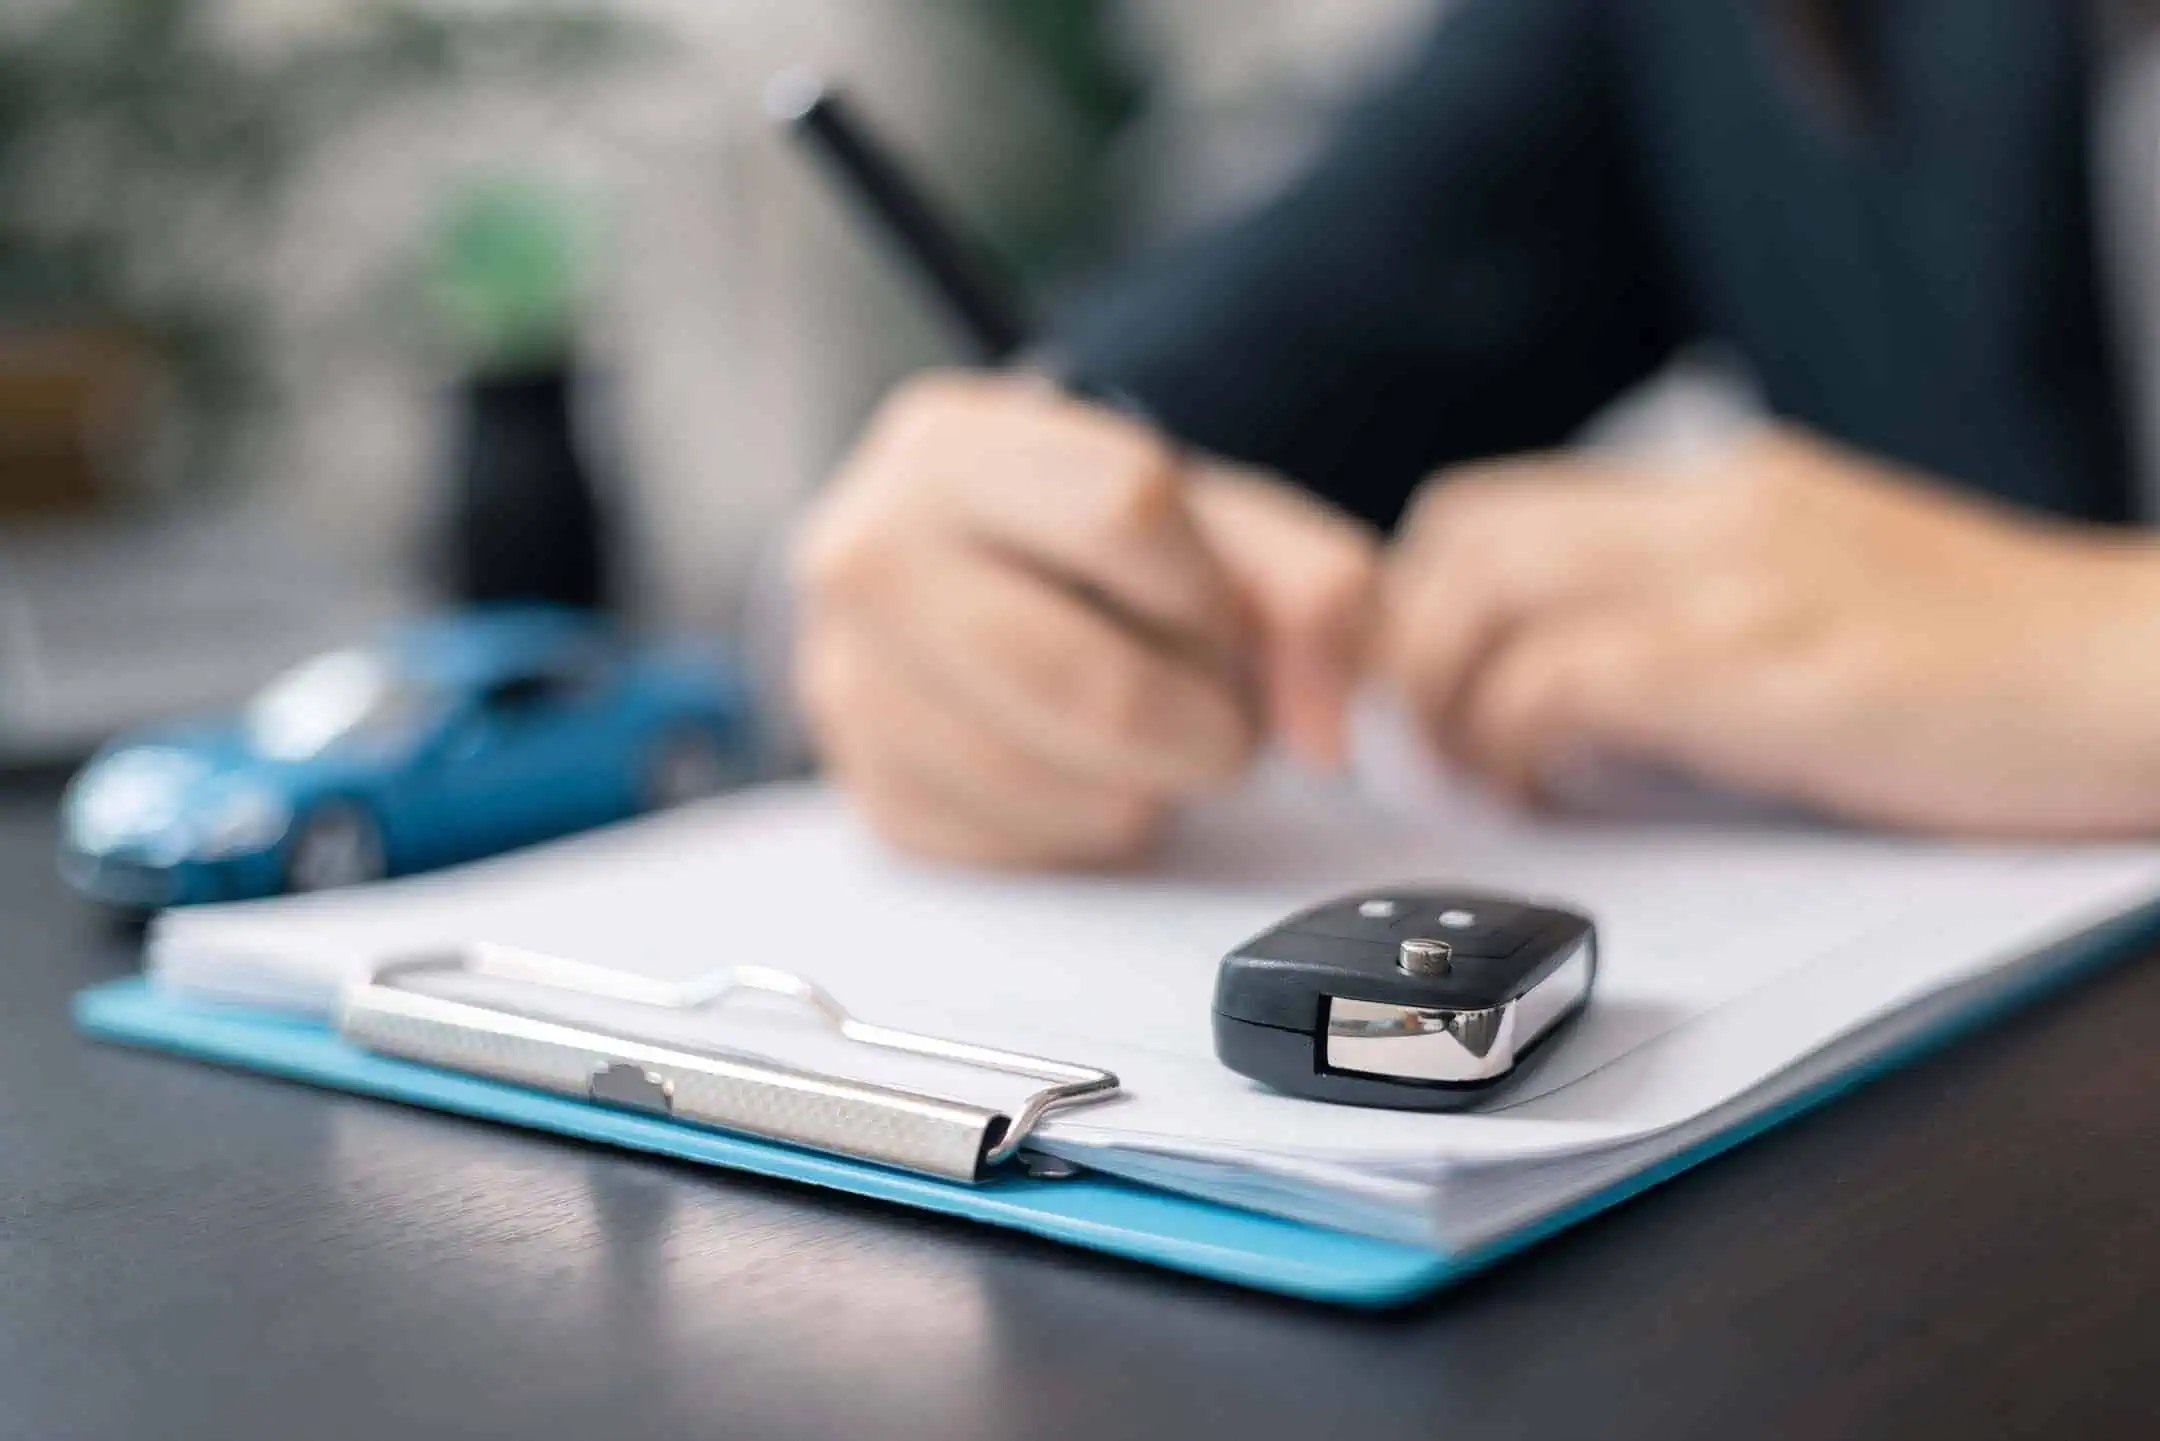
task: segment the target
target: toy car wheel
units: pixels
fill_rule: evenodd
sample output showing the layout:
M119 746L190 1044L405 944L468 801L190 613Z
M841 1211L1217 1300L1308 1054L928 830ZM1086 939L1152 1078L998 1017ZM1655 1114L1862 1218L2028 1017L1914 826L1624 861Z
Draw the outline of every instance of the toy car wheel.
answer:
M289 843L284 868L285 888L292 892L311 892L364 883L382 878L387 868L380 832L371 817L354 804L333 801L317 808L301 821Z
M730 788L741 778L737 764L717 738L704 732L685 730L665 735L654 749L645 768L644 785L646 805L660 810L712 796Z

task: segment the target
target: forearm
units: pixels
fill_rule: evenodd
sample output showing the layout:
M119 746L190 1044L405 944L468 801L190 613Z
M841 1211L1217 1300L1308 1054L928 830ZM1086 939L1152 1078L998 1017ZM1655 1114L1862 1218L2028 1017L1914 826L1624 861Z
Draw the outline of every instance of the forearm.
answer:
M1552 445L1669 352L1683 328L1666 288L1614 111L1612 60L1597 0L1472 0L1451 13L1414 66L1351 117L1312 169L1271 204L1148 264L1107 288L1071 317L1060 338L1086 379L1137 396L1179 436L1203 448L1293 476L1348 509L1385 526L1423 475L1451 461Z

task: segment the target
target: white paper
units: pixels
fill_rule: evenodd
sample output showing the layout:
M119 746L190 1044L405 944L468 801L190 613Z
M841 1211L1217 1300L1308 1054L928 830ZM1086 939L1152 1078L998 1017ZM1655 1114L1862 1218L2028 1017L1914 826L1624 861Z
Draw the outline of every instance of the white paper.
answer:
M326 1010L339 986L385 955L481 939L678 980L749 962L811 976L862 1017L890 1025L1109 1067L1125 1084L1119 1100L1050 1119L1040 1134L1047 1147L1150 1180L1368 1230L1453 1241L1488 1231L1495 1215L1556 1205L1590 1174L1647 1163L1717 1117L1727 1122L1835 1041L2160 895L2160 849L1957 846L1810 831L1534 822L1441 792L1377 803L1355 788L1273 773L1240 797L1196 811L1149 870L1126 876L1015 877L917 867L878 848L835 795L811 785L768 789L477 865L358 892L168 913L151 937L153 975L185 991ZM1209 1016L1217 959L1293 910L1342 893L1404 881L1442 882L1560 900L1590 912L1600 925L1601 969L1592 1007L1495 1111L1428 1116L1330 1105L1274 1095L1222 1068L1212 1057Z

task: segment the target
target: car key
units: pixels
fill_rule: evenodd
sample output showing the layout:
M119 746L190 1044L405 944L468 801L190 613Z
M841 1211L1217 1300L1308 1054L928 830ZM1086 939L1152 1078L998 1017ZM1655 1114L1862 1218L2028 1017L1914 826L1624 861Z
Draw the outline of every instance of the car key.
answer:
M1596 969L1596 928L1587 916L1554 906L1452 888L1376 888L1305 910L1237 947L1220 963L1212 1027L1218 1057L1227 1067L1285 1093L1334 1102L1405 1109L1450 1110L1470 1105L1517 1071L1527 1056L1588 1002Z

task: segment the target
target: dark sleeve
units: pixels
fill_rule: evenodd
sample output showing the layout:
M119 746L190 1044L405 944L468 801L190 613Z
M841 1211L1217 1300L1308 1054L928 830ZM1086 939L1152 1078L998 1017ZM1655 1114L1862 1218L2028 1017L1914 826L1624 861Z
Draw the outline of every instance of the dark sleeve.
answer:
M1466 0L1448 13L1404 75L1353 113L1309 172L1267 206L1159 257L1079 304L1058 331L1064 361L1084 385L1128 393L1189 444L1280 470L1375 523L1391 524L1420 478L1444 463L1560 443L1602 403L1651 370L1672 350L1681 328L1669 302L1619 118L1604 0Z

